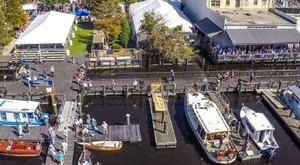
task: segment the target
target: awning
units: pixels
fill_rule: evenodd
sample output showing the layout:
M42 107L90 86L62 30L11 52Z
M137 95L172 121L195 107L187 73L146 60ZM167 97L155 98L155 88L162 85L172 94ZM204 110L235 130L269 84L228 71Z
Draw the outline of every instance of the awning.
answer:
M195 26L200 30L206 35L211 38L212 37L217 34L223 31L222 30L222 29L209 19L207 18L205 18L195 23Z
M300 36L299 32L295 29L227 29L226 31L229 37L233 44L234 45L243 45L256 44L254 45L263 44L281 44L296 43L300 43Z

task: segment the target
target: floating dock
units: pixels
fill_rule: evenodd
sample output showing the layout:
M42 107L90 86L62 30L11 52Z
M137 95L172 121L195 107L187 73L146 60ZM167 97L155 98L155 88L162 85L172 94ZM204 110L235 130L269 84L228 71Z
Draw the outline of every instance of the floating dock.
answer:
M262 93L262 99L270 108L276 115L284 125L288 132L289 131L292 135L292 140L293 138L299 147L300 145L300 120L296 118L292 111L288 108L286 108L279 100L278 102L278 98L274 91L273 91L269 89L263 89L257 92Z
M117 141L130 142L132 143L137 142L141 142L142 140L140 129L140 125L138 124L131 124L129 125L109 125L108 128L108 135L105 135L100 132L96 132L94 136L91 136L85 137L85 141L88 142L99 141L104 140ZM98 126L99 131L103 130L102 127L103 126ZM77 139L80 141L81 139L81 135L76 136L80 139Z
M238 153L238 158L244 163L256 163L260 161L261 155L256 147L253 143L254 142L250 141L250 145L249 149L245 152L243 151L244 145L244 140L241 136L240 134L242 131L240 126L239 125L238 129L231 127L232 129L231 134L232 132L231 137L239 152ZM226 105L229 109L228 101L226 97L220 93L211 92L207 92L207 94L212 101L215 102L221 112L224 116ZM232 119L236 117L235 116L232 112L231 115L231 119L229 122L230 127L231 125Z
M49 136L47 127L45 126L30 126L29 129L29 133L31 134L25 134L24 136L20 137L19 138L18 130L17 126L9 126L1 125L0 128L1 132L0 135L0 139L5 140L19 140L35 142L44 142L48 140L48 136Z

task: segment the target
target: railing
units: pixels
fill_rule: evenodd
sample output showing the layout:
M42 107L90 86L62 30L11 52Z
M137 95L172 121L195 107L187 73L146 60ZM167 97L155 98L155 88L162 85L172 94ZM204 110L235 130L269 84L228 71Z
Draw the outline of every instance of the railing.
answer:
M273 53L269 53L267 54L254 54L228 55L219 55L216 57L218 61L218 63L231 62L245 62L256 61L263 62L261 61L268 62L272 62L276 61L280 62L291 61L299 61L300 59L300 53L279 53L277 54Z

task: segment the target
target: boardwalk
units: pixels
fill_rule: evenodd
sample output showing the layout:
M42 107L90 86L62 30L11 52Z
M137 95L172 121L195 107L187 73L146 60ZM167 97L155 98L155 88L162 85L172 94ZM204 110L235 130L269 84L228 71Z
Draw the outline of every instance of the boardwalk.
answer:
M300 146L300 120L295 117L295 116L290 109L286 108L283 108L286 106L282 105L278 100L277 102L278 96L271 91L267 89L265 90L264 90L259 91L263 94L262 97L263 100L275 114L280 120L284 125L287 130L292 134L292 138L297 142L298 146Z
M21 137L19 137L18 132L18 130L16 126L7 126L1 125L0 128L1 132L0 135L0 139L7 140L13 140L13 139L17 140L21 140L37 142L43 142L47 141L48 137L48 133L47 128L46 126L33 126L29 127L29 131L30 133L29 135L27 134Z

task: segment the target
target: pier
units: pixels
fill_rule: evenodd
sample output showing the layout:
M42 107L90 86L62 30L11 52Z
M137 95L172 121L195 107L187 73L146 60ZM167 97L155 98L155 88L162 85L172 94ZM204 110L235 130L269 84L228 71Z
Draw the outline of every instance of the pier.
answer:
M30 126L29 129L29 133L31 134L26 134L23 136L19 137L18 129L17 126L7 126L1 125L0 128L1 132L0 135L0 139L3 140L19 140L35 142L46 142L48 139L49 133L48 135L47 126Z
M262 90L258 91L258 93L261 93L262 100L266 103L270 110L271 109L273 111L276 116L283 124L286 129L291 135L291 136L297 144L299 147L300 145L300 120L296 118L291 109L287 108L279 101L277 100L279 99L276 93L276 91L274 91L267 89Z
M241 136L242 129L239 125L238 128L231 127L232 131L231 132L231 137L239 152L238 153L238 158L244 163L255 163L260 161L261 155L255 145L252 141L249 141L250 143L249 151L248 149L245 153L243 150L244 144L244 140ZM227 100L225 96L221 93L211 92L207 92L207 94L212 101L215 102L221 112L224 116L225 118L225 107L229 108L229 105ZM232 119L236 117L235 116L232 112L231 115L231 120L228 121L229 126L231 126Z
M149 98L149 105L151 114L153 131L154 131L154 136L155 140L156 148L176 148L177 141L176 139L174 130L168 107L165 101L161 92L161 89L164 87L159 83L152 83L151 86L151 94L152 98Z

